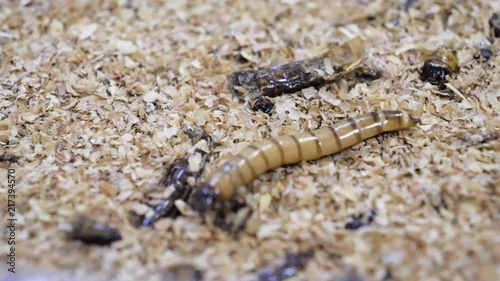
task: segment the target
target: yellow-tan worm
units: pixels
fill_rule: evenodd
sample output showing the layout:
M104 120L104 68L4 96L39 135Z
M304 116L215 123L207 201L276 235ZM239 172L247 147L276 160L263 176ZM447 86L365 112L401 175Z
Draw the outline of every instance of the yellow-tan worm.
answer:
M296 134L267 139L250 145L226 161L208 177L204 183L193 194L190 202L193 209L204 211L212 207L215 202L230 199L238 187L247 185L256 178L270 170L288 164L294 164L304 161L318 159L325 156L339 152L344 149L357 144L365 140L384 133L408 128L420 122L419 118L414 117L403 111L380 111L361 115L338 122L334 126Z

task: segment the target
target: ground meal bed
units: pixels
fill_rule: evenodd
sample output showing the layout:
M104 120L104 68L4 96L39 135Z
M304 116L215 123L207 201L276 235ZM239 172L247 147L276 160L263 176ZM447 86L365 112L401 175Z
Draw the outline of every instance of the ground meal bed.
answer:
M310 1L292 0L270 1L126 1L5 1L0 1L0 134L1 280L500 280L499 165L500 92L499 1L410 0L406 1ZM237 191L222 210L201 214L193 210L187 199L174 202L179 215L158 218L147 228L136 223L155 214L154 208L173 191L161 183L170 164L188 154L186 169L196 170L207 159L204 176L240 150L263 139L328 127L347 118L379 110L401 110L420 118L420 123L406 129L371 138L331 156L271 170ZM249 97L232 94L228 75L236 71L257 69L311 58L359 36L364 40L366 75L340 75L335 81L266 99L261 109ZM422 74L424 63L440 45L456 55L458 66L440 83L429 83ZM114 242L98 245L74 238L74 221L81 215L116 229ZM209 149L209 141L192 136L200 128L212 139L213 149L209 156L198 153ZM189 177L184 184L195 185L197 176Z

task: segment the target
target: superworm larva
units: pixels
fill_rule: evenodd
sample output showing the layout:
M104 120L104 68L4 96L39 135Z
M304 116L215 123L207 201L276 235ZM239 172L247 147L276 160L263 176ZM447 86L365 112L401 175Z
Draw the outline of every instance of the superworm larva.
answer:
M315 160L327 155L333 154L385 132L394 131L407 128L420 122L420 120L402 111L381 111L361 115L341 121L333 126L312 131L266 139L250 145L239 153L230 158L211 174L206 179L193 194L190 203L193 209L204 211L212 207L216 201L223 201L231 198L238 187L246 185L269 170L288 164L293 164L309 160Z
M344 74L353 70L361 61L365 52L365 44L363 39L356 37L339 46L334 47L323 54L313 58L297 61L257 70L246 70L234 72L229 76L230 88L233 93L241 97L248 97L254 98L260 94L271 97L286 93L293 93L308 87L324 85L326 83L330 83Z

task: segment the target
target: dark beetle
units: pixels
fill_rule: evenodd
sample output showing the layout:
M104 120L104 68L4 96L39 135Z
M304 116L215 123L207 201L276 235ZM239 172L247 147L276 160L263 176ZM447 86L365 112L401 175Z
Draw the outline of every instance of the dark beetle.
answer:
M458 71L458 59L455 52L447 48L439 48L431 53L425 61L423 65L422 70L421 76L422 80L427 81L433 84L439 84L447 82L446 77L450 76Z

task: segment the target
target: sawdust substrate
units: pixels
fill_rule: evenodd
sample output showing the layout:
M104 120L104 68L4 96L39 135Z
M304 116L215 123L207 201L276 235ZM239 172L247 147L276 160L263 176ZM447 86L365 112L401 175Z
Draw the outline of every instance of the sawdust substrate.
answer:
M0 138L2 159L15 156L19 161L1 162L0 180L5 187L8 168L15 169L17 218L16 247L18 273L10 276L4 267L8 246L2 242L0 250L3 280L38 278L85 280L162 280L167 272L181 263L199 268L206 280L255 280L261 270L278 265L290 253L315 248L315 257L290 280L344 280L352 275L368 280L500 280L499 177L499 140L491 137L500 129L500 40L490 37L489 17L500 8L500 1L416 1L406 10L403 1L214 1L185 0L165 1L58 1L0 1ZM202 126L215 140L217 154L221 159L262 138L326 127L345 117L380 109L405 110L423 119L419 126L398 133L377 137L331 157L277 169L259 178L237 196L253 210L245 229L235 235L203 223L196 215L158 221L154 229L133 227L128 214L150 214L144 194L159 181L166 165L193 148L182 127ZM343 79L329 86L275 98L276 110L270 115L253 111L227 91L226 76L233 71L308 58L358 35L367 41L367 63L384 71L383 79L351 86ZM424 49L434 49L442 44L457 50L461 71L450 81L468 100L451 96L419 78ZM87 246L67 238L71 219L81 213L119 228L124 238L108 247ZM356 230L344 229L350 217L376 210L375 222ZM2 188L0 203L2 237L6 232L6 189ZM493 56L487 61L478 56L480 48L490 48Z

